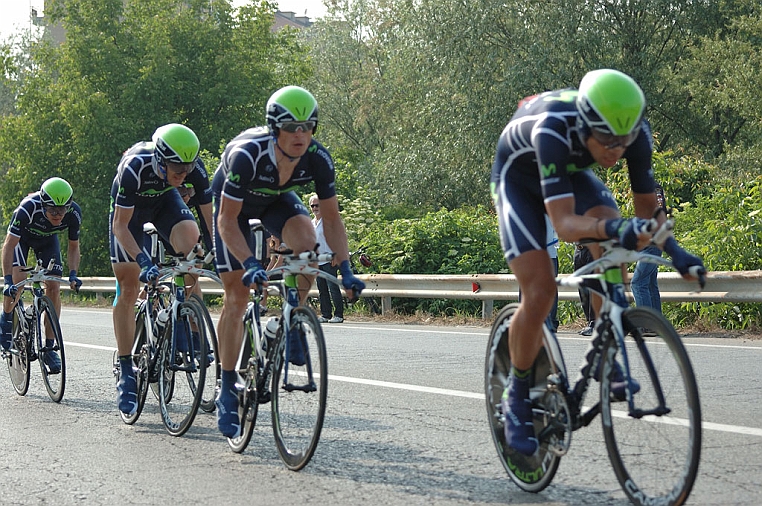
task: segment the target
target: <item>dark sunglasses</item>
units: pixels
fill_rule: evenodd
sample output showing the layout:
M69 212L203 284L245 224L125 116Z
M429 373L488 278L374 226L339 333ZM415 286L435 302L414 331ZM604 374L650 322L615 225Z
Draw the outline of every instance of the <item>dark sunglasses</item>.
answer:
M315 209L315 208L319 208L319 204L310 204L310 208Z
M166 163L167 170L171 172L176 175L184 175L189 173L193 169L195 161L190 163L186 163L182 164L176 163Z
M195 196L195 189L192 187L181 186L177 188L179 193L182 198L186 197L191 198Z
M66 214L71 206L45 206L45 212L53 216L62 216Z
M284 131L291 133L296 133L300 128L303 132L312 131L315 127L317 122L313 121L305 121L301 122L276 123L276 127Z
M591 134L605 149L614 149L620 147L627 147L635 141L640 132L640 127L638 127L626 135L614 135L610 133L602 131L596 128L591 128Z

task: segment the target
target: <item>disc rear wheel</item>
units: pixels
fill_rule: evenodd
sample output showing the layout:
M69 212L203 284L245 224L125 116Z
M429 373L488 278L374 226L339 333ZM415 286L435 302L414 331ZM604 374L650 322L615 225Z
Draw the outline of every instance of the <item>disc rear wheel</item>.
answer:
M550 484L559 466L561 457L552 451L547 440L540 440L540 449L531 456L526 456L513 450L507 445L504 434L504 417L501 404L503 392L507 385L511 366L511 361L508 346L508 337L511 318L518 308L518 304L509 304L500 311L492 327L487 348L485 362L485 394L488 419L493 440L500 462L514 483L524 490L530 492L538 493ZM540 435L559 410L555 409L550 413L541 403L545 400L559 397L547 397L547 378L550 371L548 354L543 346L540 351L533 367L534 384L530 390L534 416L535 434ZM558 439L565 440L566 434L561 433L552 440L554 447ZM557 364L556 368L562 368L562 364Z

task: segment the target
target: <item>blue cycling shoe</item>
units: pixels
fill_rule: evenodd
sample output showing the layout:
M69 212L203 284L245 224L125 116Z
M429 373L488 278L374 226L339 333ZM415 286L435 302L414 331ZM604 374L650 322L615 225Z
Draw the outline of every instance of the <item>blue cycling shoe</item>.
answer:
M539 442L535 435L531 402L529 398L529 379L517 379L512 373L509 378L509 385L503 392L501 405L505 420L504 425L504 434L507 445L512 449L524 455L529 456L533 455L539 448Z
M52 350L52 349L44 353L44 362L48 369L48 374L60 374L62 365L60 358L57 352ZM55 345L52 343L45 345L52 348Z
M0 346L5 350L10 349L12 342L12 312L10 315L10 319L6 319L5 314L0 310Z
M130 416L135 414L138 406L137 393L137 383L134 370L129 372L122 370L119 381L117 384L117 401L119 410L126 415Z
M219 393L215 403L217 411L217 422L219 430L224 436L232 439L240 436L241 431L240 420L238 412L239 403L238 400L238 392L236 387L230 389L222 388Z
M295 366L301 366L305 365L306 361L304 350L306 349L307 345L305 337L302 328L298 327L290 330L288 344L288 361Z

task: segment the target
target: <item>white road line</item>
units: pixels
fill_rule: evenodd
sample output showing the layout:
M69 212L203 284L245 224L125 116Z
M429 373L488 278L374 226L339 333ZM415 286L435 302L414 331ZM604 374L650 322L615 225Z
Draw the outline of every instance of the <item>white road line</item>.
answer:
M331 381L336 381L380 387L442 395L453 397L461 397L481 400L485 400L484 394L479 394L470 392L413 385L382 381L333 375L328 374ZM749 427L721 424L709 422L702 422L702 429L708 430L738 434L757 436L762 437L762 429ZM681 419L667 417L666 419L649 420L655 422L665 423L686 424L685 420ZM624 418L628 415L623 411L613 411L613 415L620 418Z

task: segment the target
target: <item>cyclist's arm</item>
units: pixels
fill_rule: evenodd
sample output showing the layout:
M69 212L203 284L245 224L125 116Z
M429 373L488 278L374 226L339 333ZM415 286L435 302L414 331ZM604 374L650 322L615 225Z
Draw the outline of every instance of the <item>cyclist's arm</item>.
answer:
M2 263L3 275L13 274L13 254L15 247L20 243L20 237L12 234L8 232L2 248Z
M657 201L655 192L650 193L633 193L633 200L635 212L635 216L645 219L653 219L654 213L659 206ZM660 224L666 220L666 217L662 212L657 219Z
M213 213L212 204L208 203L209 204L202 204L197 206L199 216L201 223L202 234L204 239L204 246L209 250L214 246L211 237Z
M68 266L69 270L74 270L78 271L80 262L80 245L79 240L68 240L67 258Z
M334 196L329 198L319 200L323 223L324 234L328 245L335 255L334 260L337 265L343 261L349 259L348 243L345 226L339 212L338 199Z
M561 241L572 243L585 239L606 239L604 225L600 223L602 220L594 217L575 214L575 200L573 196L551 199L545 202L546 211L557 234Z
M132 259L136 259L142 250L132 235L129 229L129 224L134 212L134 207L127 207L115 206L112 227L114 235L125 250Z
M223 242L240 263L252 256L252 253L243 234L238 226L238 216L242 210L243 201L230 198L223 193L220 202L220 206L216 221L217 229Z

